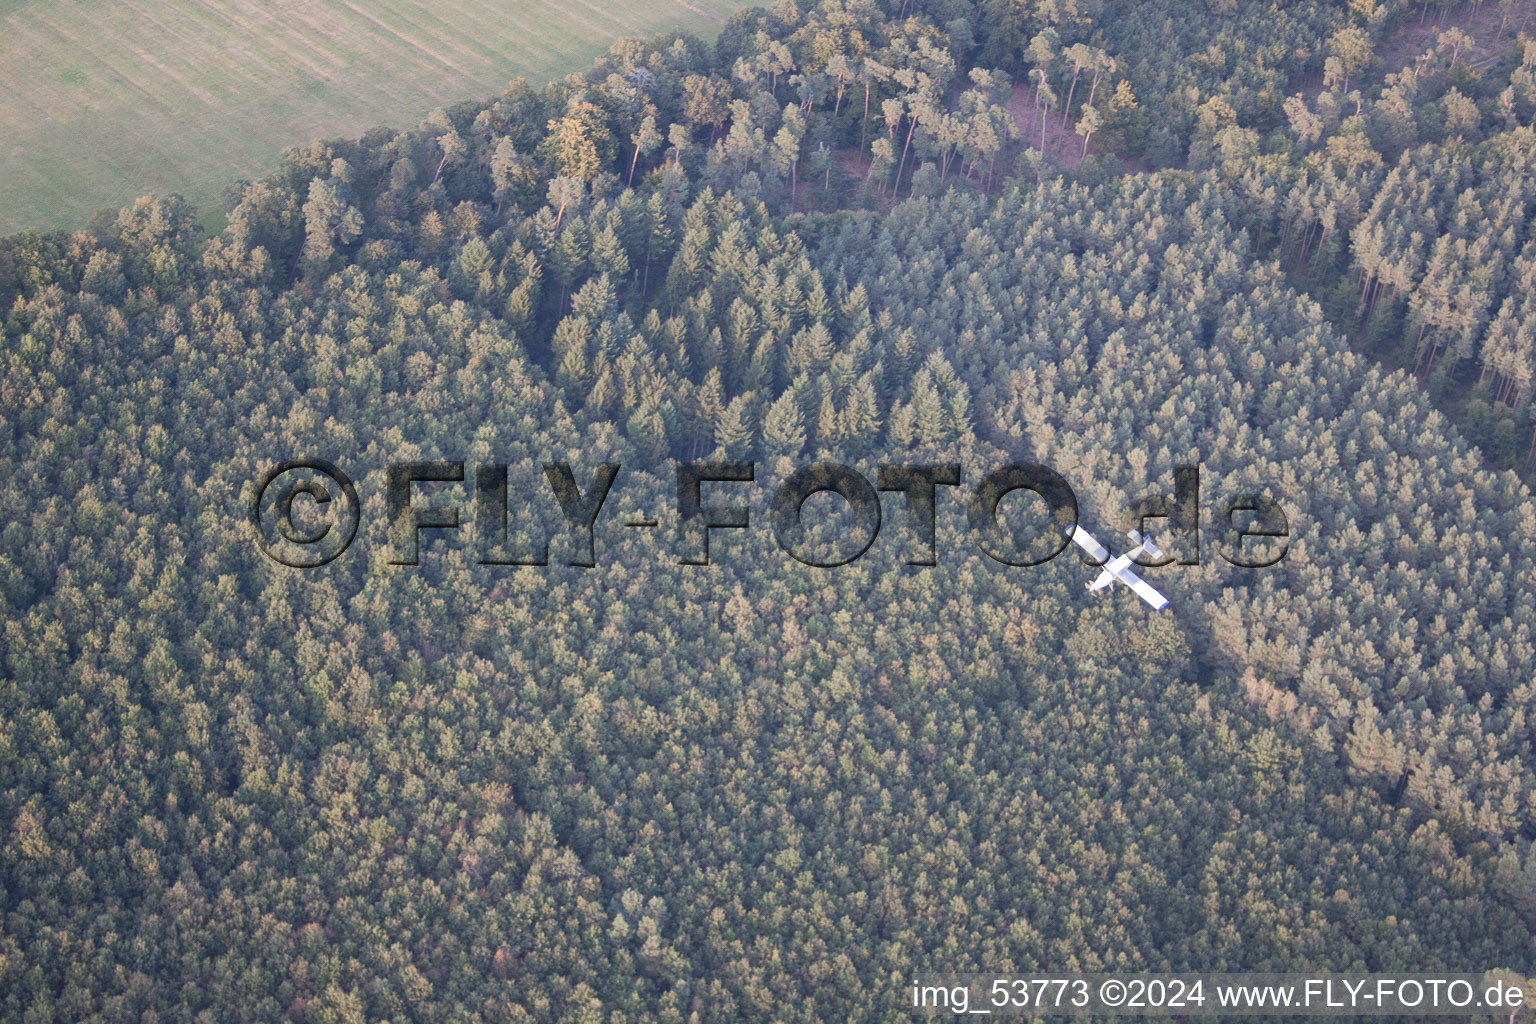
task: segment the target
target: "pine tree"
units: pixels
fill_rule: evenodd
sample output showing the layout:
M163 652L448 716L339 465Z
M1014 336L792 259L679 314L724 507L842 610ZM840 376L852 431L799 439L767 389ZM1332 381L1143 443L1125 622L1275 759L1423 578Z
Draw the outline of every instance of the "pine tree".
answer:
M770 405L763 421L762 436L764 448L768 453L793 459L803 452L806 436L802 415L793 392L786 392Z

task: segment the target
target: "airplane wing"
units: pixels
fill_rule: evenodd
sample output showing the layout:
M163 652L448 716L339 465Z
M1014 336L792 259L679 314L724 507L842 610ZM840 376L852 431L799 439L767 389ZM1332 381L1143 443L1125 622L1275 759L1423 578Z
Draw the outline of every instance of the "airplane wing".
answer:
M1092 565L1102 565L1109 557L1109 552L1086 531L1079 526L1074 525L1069 535L1072 541L1085 551L1092 560Z
M1124 583L1139 597L1156 610L1160 610L1168 605L1168 600L1136 574L1128 569L1121 569L1116 575L1119 580Z

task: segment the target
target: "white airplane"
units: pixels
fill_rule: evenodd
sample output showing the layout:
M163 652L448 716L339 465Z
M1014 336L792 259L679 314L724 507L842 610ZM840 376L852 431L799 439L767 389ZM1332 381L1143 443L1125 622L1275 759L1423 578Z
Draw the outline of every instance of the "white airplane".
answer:
M1168 600L1130 569L1136 557L1145 552L1162 559L1164 553L1156 547L1150 537L1145 537L1133 530L1128 533L1130 540L1136 545L1133 549L1110 560L1108 551L1094 537L1075 524L1069 532L1070 539L1091 556L1095 564L1102 565L1102 570L1095 580L1087 584L1087 590L1098 592L1110 586L1113 581L1119 580L1155 610L1160 610L1168 606Z

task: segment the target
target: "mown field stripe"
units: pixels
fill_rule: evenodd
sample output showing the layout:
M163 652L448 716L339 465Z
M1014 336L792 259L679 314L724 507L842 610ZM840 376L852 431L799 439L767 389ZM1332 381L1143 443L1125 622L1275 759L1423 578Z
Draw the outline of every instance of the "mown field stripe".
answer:
M435 107L494 96L517 76L539 82L590 66L590 60L620 36L684 29L707 38L744 0L651 0L607 7L598 0L464 0L160 0L120 0L109 5L73 0L0 0L0 234L26 227L78 226L101 207L120 207L146 191L180 191L204 208L216 208L225 185L276 167L278 149L320 137L355 136L376 125L415 126Z

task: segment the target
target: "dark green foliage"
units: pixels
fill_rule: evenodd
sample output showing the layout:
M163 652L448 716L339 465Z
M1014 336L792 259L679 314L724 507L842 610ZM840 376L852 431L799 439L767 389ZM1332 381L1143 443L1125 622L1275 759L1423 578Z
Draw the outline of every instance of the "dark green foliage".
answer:
M91 230L0 241L0 916L0 1016L18 1020L812 1021L894 1019L913 970L1532 970L1536 797L1531 750L1536 504L1512 474L1493 474L1411 379L1351 351L1349 337L1431 380L1489 459L1521 459L1529 438L1531 89L1514 59L1472 78L1452 48L1407 77L1362 74L1354 34L1326 45L1361 6L1167 3L1168 20L1118 17L1116 4L827 3L744 12L712 48L690 38L620 42L588 75L430 114L418 129L290 151L280 173L243 189L223 233L198 242L183 203L147 199ZM970 543L960 502L941 487L937 567L907 566L897 504L871 552L840 570L807 569L774 545L766 498L790 470L815 461L961 463L966 485L1007 460L1045 461L1074 484L1084 521L1110 539L1137 498L1171 490L1175 466L1202 463L1202 564L1152 572L1174 607L1156 616L1124 593L1090 604L1078 560L1005 570ZM391 461L507 462L522 539L551 536L549 568L484 567L464 537L425 540L418 569L387 565L383 495ZM252 547L242 497L262 469L296 453L319 453L353 470L365 509L358 544L330 567L305 574L272 564ZM1147 150L1093 155L1064 177L1023 159L1005 118L1013 32L1028 44L1049 26L1063 46L1040 55L1078 115L1130 78ZM753 531L716 533L710 568L678 565L670 535L616 524L674 508L674 459L757 459ZM576 570L540 465L623 465L597 531L595 569ZM1221 560L1220 498L1268 486L1293 523L1288 559L1265 571ZM1280 99L1328 55L1369 95ZM1178 162L1191 138L1191 169L1131 175L1126 161ZM1401 12L1384 6L1361 36L1379 40Z

